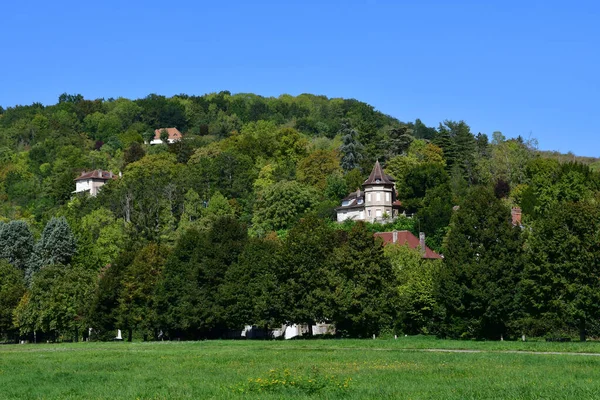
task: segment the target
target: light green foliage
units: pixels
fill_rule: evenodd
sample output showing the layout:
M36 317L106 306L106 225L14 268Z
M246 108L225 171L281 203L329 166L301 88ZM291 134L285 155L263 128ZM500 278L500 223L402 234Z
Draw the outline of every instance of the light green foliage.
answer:
M335 173L341 172L339 160L339 154L335 151L326 152L328 151L317 150L311 153L305 158L300 161L297 168L297 177L299 182L313 186L318 189L323 190L326 186L328 176Z
M97 270L115 261L126 240L124 220L115 218L112 212L104 208L99 208L82 218L79 229L79 250L75 262L93 270Z
M263 234L271 231L288 228L296 222L300 216L314 209L318 201L319 193L313 188L295 182L282 181L268 187L261 193L254 206L253 229L256 233Z
M274 169L271 164L267 164L262 167L258 175L257 179L253 182L253 187L256 192L259 192L263 190L274 183L275 183L274 176Z
M384 248L384 253L391 263L395 277L398 295L398 318L396 322L397 327L402 333L415 334L428 334L435 333L440 315L440 308L437 301L437 297L441 260L424 259L419 249L412 249L406 245L390 244Z
M15 326L20 330L21 334L30 334L36 331L45 333L49 339L55 340L60 339L77 339L86 327L84 319L85 312L89 303L96 274L91 271L69 266L55 265L43 268L33 276L29 291L24 295L15 311Z

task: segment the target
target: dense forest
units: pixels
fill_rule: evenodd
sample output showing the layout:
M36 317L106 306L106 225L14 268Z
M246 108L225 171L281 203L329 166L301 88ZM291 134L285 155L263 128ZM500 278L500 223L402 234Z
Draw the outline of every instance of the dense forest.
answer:
M535 139L472 132L465 121L445 121L432 128L419 121L405 122L379 112L365 102L306 94L274 98L222 92L198 96L178 95L170 98L153 94L141 99L85 99L80 95L61 95L56 105L33 104L0 110L0 340L82 340L109 340L121 328L130 340L219 338L248 324L271 330L285 324L333 323L339 336L366 337L384 332L495 339L528 336L600 337L600 160L539 151ZM404 215L387 223L336 222L335 209L347 194L360 188L377 159L394 179ZM397 229L426 233L428 246L444 255L443 260L425 260L419 251L398 245L384 245L372 233ZM121 176L108 182L95 197L75 193L75 179L82 171L107 170ZM156 129L176 127L184 135L181 141L150 145ZM522 209L522 223L513 224L511 208Z

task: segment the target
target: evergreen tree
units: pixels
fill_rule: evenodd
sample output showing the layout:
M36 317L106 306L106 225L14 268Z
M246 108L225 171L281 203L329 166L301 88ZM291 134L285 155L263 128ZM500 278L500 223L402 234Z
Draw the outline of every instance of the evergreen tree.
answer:
M40 239L35 245L31 263L27 271L27 276L29 280L37 270L43 267L51 265L68 265L76 251L76 240L64 216L59 218L53 217L46 225L43 231Z
M393 284L394 278L391 265L388 259L384 257L382 241L375 241L372 233L368 231L364 223L357 223L348 234L343 243L334 247L330 263L332 269L324 275L329 277L331 294L322 295L324 301L330 299L331 303L327 314L336 327L336 331L339 335L355 337L369 337L375 334L379 334L382 329L391 327L392 320L395 316L396 297Z
M588 333L595 336L600 333L600 328L597 322L600 318L600 282L597 277L600 273L600 206L595 201L581 201L583 202L558 204L552 208L545 218L537 220L533 225L531 236L528 241L528 256L521 286L525 315L518 325L526 333L532 335L552 335L567 336L578 333L583 342Z
M441 328L443 334L453 337L468 337L497 339L511 334L510 327L518 308L516 301L516 290L523 267L522 245L519 228L512 225L510 211L494 194L492 190L484 187L475 187L460 205L459 210L454 213L447 238L444 262L442 270L440 292L440 302L445 306L446 319Z
M363 158L362 153L363 147L358 140L358 134L356 130L352 128L348 120L343 120L341 128L339 132L342 138L342 144L339 150L342 156L340 165L345 172L347 172L359 167L360 163Z
M20 270L24 271L28 266L34 246L34 239L28 225L25 221L17 220L0 224L0 258L4 258L11 264Z

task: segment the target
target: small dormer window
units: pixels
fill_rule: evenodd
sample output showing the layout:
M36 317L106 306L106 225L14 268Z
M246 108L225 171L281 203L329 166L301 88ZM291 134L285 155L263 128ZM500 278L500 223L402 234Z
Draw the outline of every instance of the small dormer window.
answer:
M376 183L380 183L380 179L376 179L375 182Z

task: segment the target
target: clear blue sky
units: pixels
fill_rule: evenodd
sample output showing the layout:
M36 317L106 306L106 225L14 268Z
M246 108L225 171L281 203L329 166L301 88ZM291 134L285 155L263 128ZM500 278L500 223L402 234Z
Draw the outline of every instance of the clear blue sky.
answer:
M435 126L444 119L465 120L475 133L500 130L508 137L537 137L541 149L572 151L579 155L600 156L600 4L596 1L382 1L378 0L308 1L36 1L19 0L2 3L0 83L0 106L37 103L54 104L61 93L81 93L87 98L142 97L150 93L169 95L183 93L199 95L213 91L251 92L267 96L307 93L356 98L406 122L420 117L426 124Z

